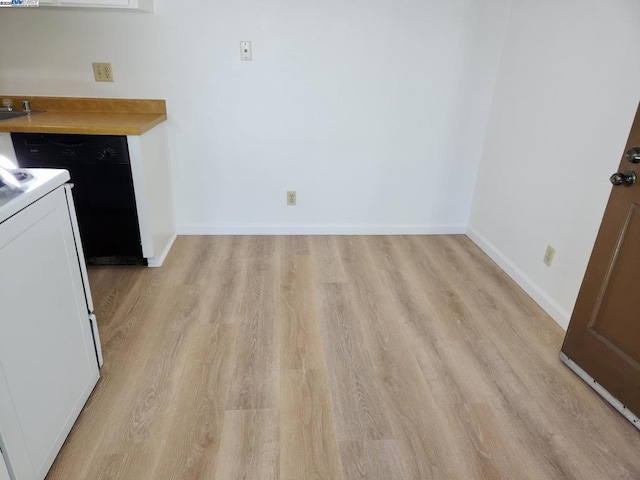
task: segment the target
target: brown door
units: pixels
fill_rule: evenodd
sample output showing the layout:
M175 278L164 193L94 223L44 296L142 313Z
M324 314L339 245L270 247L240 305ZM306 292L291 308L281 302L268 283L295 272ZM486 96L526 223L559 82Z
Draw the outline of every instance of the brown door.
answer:
M610 178L614 185L563 345L562 352L636 416L640 416L640 112L639 107L618 172Z

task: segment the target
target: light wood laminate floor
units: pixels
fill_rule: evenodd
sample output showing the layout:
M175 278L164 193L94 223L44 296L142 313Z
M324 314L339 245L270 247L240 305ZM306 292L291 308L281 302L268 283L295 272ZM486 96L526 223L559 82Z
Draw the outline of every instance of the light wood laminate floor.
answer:
M89 270L106 361L102 377L49 474L48 480L145 480L255 480L598 479L640 479L640 434L557 359L564 332L465 236L292 237L180 237L162 269L98 268Z

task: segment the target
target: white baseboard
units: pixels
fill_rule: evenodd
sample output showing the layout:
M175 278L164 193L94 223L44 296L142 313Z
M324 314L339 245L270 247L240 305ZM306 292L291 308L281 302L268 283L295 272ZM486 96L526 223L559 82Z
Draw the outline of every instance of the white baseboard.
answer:
M449 234L466 234L466 225L460 224L424 224L402 225L335 225L327 224L307 225L285 224L227 224L211 225L183 224L178 227L178 235L426 235Z
M568 328L571 314L563 308L542 288L519 268L490 242L472 227L470 225L467 229L467 236L477 245L495 262L549 315L553 318L553 320L565 330Z
M169 252L174 243L177 238L177 234L175 233L169 236L159 255L148 259L148 267L161 267Z

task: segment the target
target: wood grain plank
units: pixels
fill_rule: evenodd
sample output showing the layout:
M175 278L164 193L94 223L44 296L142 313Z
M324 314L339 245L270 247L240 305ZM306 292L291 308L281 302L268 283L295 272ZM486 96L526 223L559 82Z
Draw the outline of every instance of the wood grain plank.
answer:
M400 448L396 440L365 440L363 441L344 441L340 443L340 447L343 460L344 472L344 478L351 480L402 480L406 478L400 459Z
M249 255L241 307L241 314L234 367L233 381L231 385L227 403L227 410L278 408L279 390L280 335L279 308L279 274L278 247L279 239L275 237L253 237L249 245Z
M284 246L283 251L284 256L300 255L310 255L309 242L309 237L305 236L295 235L289 235L284 237L283 238Z
M345 283L346 279L343 268L336 241L336 237L332 236L314 236L309 238L309 247L313 264L316 281L319 283Z
M326 370L322 343L320 323L317 317L317 304L313 286L313 275L311 262L308 256L292 255L283 255L281 262L280 305L281 324L280 357L280 367L284 370L298 370L302 372L311 369Z
M380 381L377 377L370 358L363 344L363 333L359 322L354 312L347 284L323 284L320 286L322 311L321 315L322 329L329 372L329 376L337 424L337 431L340 440L352 440L393 438L392 428L387 417L386 406L381 398Z
M281 400L281 443L280 448L281 480L341 480L343 475L328 382L325 371L317 370L287 370L282 372Z
M228 410L225 416L220 449L214 479L219 480L243 479L278 480L280 475L279 468L279 414L278 409L266 409L262 410Z
M280 408L281 443L280 447L281 469L281 480L297 480L301 478L317 480L341 480L342 471L326 367L322 343L321 331L314 292L312 264L308 255L291 254L302 250L296 248L287 250L282 257L280 294L281 302L281 353L280 357L281 379Z

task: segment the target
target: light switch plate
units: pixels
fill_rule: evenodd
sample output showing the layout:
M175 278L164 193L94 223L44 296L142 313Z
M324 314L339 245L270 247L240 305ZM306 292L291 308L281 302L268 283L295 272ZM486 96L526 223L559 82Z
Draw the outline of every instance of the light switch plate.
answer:
M242 41L240 42L241 50L241 60L244 61L252 61L252 48L251 41Z
M94 76L96 82L114 82L113 73L111 63L93 63Z

